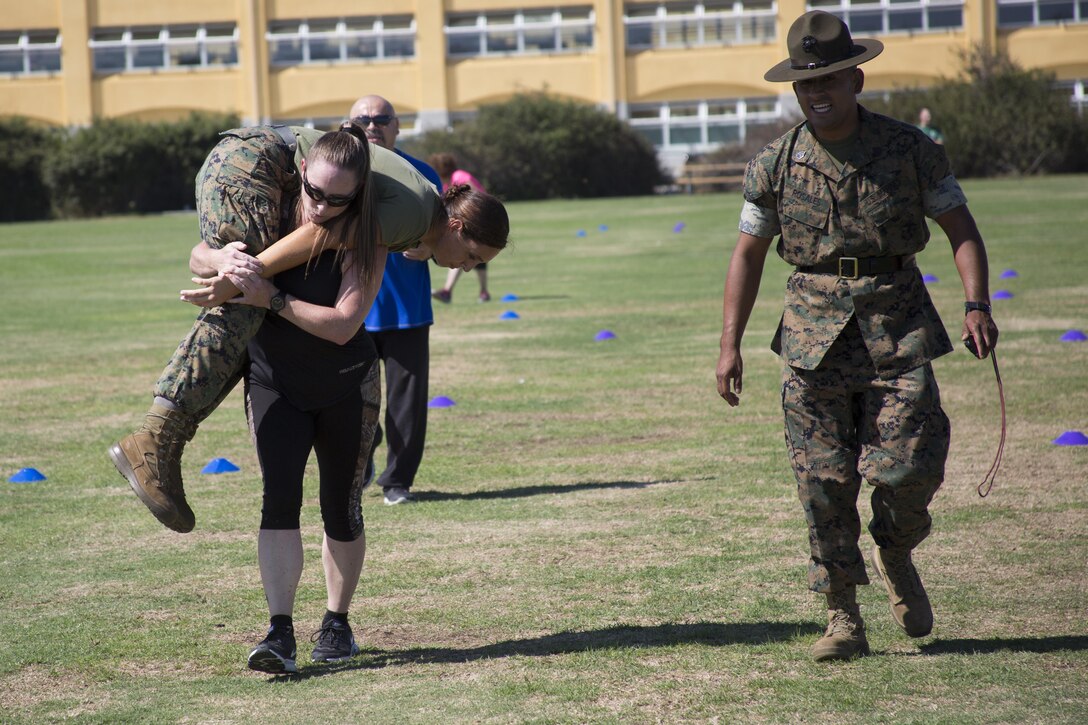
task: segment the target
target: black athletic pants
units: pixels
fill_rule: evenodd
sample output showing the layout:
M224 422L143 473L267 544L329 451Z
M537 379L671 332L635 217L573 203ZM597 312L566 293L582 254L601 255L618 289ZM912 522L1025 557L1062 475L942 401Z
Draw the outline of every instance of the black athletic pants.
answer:
M325 533L332 539L339 541L353 541L363 534L361 499L364 472L374 437L378 413L363 406L362 386L335 404L312 411L301 411L277 392L246 380L247 415L255 441L264 483L261 529L299 529L303 496L303 475L311 450L316 451L320 480L319 500Z
M385 439L387 447L387 465L378 478L378 484L384 488L398 487L411 488L423 456L426 435L429 374L429 325L413 328L370 333L385 368L386 401L385 420Z

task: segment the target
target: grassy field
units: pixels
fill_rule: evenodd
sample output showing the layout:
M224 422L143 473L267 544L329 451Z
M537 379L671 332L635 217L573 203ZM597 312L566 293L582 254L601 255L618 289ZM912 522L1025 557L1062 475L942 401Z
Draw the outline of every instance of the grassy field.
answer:
M307 562L297 602L300 676L279 680L247 671L244 659L267 625L255 553L260 481L237 390L197 433L183 467L198 527L188 536L167 531L151 517L104 455L108 445L140 423L155 379L195 314L173 292L189 285L185 262L197 227L192 215L0 226L0 721L181 722L819 722L973 723L1088 722L1088 448L1052 445L1065 430L1088 431L1088 344L1059 341L1067 329L1088 330L1088 176L964 184L990 250L992 286L1015 296L994 302L1010 421L1005 462L988 499L974 492L998 445L999 409L992 367L959 350L935 363L954 434L946 483L933 504L934 533L915 553L937 613L933 636L910 641L893 625L879 584L859 592L874 655L848 664L813 664L808 651L825 624L822 599L805 590L807 538L783 444L778 361L767 347L780 313L786 264L771 258L745 342L746 380L742 406L731 410L717 396L714 383L722 283L741 201L736 195L511 204L514 245L491 266L492 304L476 304L476 275L463 276L450 306L438 306L432 336L432 395L447 395L458 405L431 411L427 455L417 480L418 504L387 508L373 491L364 498L369 554L351 619L364 654L346 666L311 666L309 640L324 610L315 468L311 462L302 522ZM949 331L958 338L963 296L947 244L939 234L919 260ZM203 465L224 456L242 467L237 474L201 475ZM22 467L37 467L48 479L31 485L7 482Z

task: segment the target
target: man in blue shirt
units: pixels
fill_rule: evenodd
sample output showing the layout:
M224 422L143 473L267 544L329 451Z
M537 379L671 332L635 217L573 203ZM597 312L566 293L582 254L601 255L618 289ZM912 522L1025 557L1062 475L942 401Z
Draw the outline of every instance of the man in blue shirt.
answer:
M430 292L430 272L427 262L409 259L402 254L388 254L383 282L365 323L365 328L371 335L385 368L386 389L385 436L387 447L387 466L377 479L383 489L385 505L395 505L413 501L410 490L423 456L426 432L429 366L429 328L434 323ZM391 103L381 96L369 95L356 100L349 117L365 129L369 141L396 153L408 161L441 192L441 182L437 173L431 166L396 149L395 142L399 132L399 120Z

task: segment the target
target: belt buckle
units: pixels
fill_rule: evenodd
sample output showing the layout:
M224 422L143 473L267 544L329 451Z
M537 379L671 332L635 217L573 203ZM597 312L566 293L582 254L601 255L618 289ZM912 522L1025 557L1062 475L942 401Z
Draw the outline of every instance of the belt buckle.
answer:
M859 272L858 257L840 257L838 260L838 275L840 278L856 280L859 276ZM852 264L852 270L849 274L844 271L844 263Z

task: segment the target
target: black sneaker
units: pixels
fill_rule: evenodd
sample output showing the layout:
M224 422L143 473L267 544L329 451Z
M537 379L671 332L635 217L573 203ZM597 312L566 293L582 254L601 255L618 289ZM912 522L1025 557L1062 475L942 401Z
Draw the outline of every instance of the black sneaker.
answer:
M315 662L340 662L351 658L359 654L359 648L355 641L351 628L346 624L336 620L332 620L323 624L321 629L311 637L311 641L316 642L311 659Z
M288 674L297 673L296 660L296 643L292 627L270 627L266 637L250 654L248 660L249 669L272 674Z

